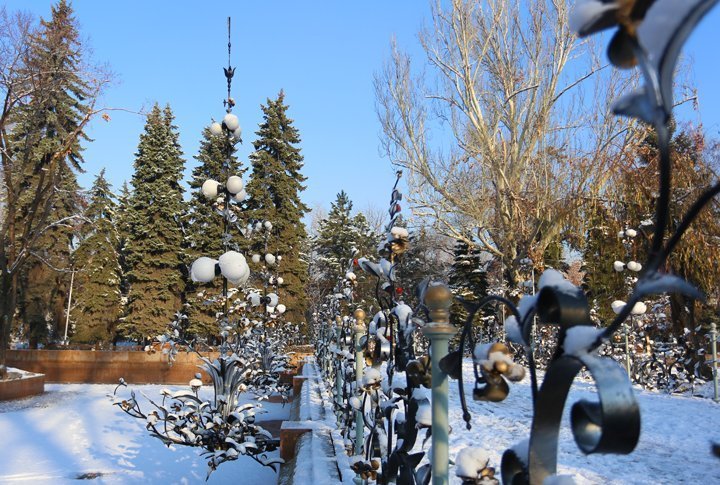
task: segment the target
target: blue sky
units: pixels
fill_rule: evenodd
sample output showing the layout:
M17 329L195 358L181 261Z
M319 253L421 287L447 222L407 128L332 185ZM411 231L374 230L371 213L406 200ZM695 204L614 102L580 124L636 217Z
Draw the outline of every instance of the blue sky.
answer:
M77 0L73 3L85 43L92 48L94 61L107 63L117 77L106 93L101 105L137 111L149 109L155 101L173 107L186 160L186 174L192 170L202 127L224 114L222 103L226 88L222 67L227 64L226 17L232 16L233 65L237 67L232 87L244 136L239 155L246 162L261 115L260 105L284 88L290 115L301 133L307 183L303 198L311 208L319 204L327 207L341 189L347 191L358 210L371 205L384 208L394 179L394 169L379 151L380 126L375 115L373 77L388 57L391 37L396 37L399 45L419 57L417 32L429 19L429 5L427 0L305 1L257 1L213 2L125 0L116 2ZM86 187L103 166L115 188L131 176L134 154L144 122L142 116L121 112L111 112L111 122L94 121L88 133L95 141L86 146L86 172L79 180ZM709 135L718 136L720 129L720 91L715 88L720 73L714 47L719 44L715 31L720 23L720 9L714 10L691 39L686 51L694 61L695 79L699 88L701 116ZM4 4L11 10L29 10L37 16L49 17L51 1L6 0Z

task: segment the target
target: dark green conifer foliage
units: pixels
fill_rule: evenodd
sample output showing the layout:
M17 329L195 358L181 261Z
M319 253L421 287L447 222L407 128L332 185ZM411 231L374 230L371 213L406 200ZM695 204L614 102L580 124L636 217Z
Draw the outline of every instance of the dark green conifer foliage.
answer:
M74 254L76 273L75 281L77 298L71 316L75 323L75 332L71 340L82 343L107 343L112 339L121 310L120 278L121 274L118 250L119 244L116 223L116 211L117 205L109 184L105 178L103 169L96 178L90 194L90 202L86 212L87 223L82 229L82 240Z
M267 252L283 257L279 271L285 282L280 290L281 301L288 309L285 317L286 321L299 322L305 319L307 300L305 289L307 278L307 262L302 258L301 251L307 236L302 219L309 209L300 199L300 194L306 187L302 184L306 179L301 173L303 157L298 146L301 140L297 129L293 126L293 122L287 115L288 106L284 104L284 94L281 90L276 100L268 99L267 105L262 106L264 120L256 134L258 138L253 144L255 150L250 156L252 175L247 185L249 218L256 221L272 221L274 233L269 237ZM264 253L264 238L259 234L253 239L251 252Z
M351 259L365 257L373 261L377 260L377 249L378 237L370 228L366 218L363 213L352 214L352 202L344 191L341 191L333 203L327 217L321 221L318 233L314 242L314 250L317 255L317 274L313 276L325 284L321 287L321 294L329 294L333 289L339 278L344 277ZM374 299L375 277L370 278L362 271L355 270L357 281L356 295L363 297L368 296L370 302ZM357 300L357 304L362 306L363 301Z
M455 245L453 262L450 270L449 281L449 286L454 295L468 301L477 302L486 296L488 287L487 275L481 253L477 248L471 248L465 241L457 241ZM468 313L460 302L456 300L453 303L451 318L453 324L458 325L464 324ZM484 315L481 311L476 317Z
M189 246L187 251L188 265L201 256L205 256L217 259L224 252L223 241L223 218L213 207L213 202L204 197L201 191L202 184L209 178L223 183L232 175L242 176L248 170L241 167L235 153L235 143L224 135L214 136L207 127L203 132L198 155L194 157L200 164L192 171L192 179L189 184L191 189L188 238ZM217 313L224 311L221 305L204 303L210 298L218 296L222 291L222 279L218 278L209 284L198 284L188 281L187 296L189 326L187 331L198 336L208 336L217 334ZM246 242L238 239L238 231L230 230L235 239L229 245L230 249L240 250L245 249ZM233 154L228 158L227 153Z
M44 203L36 201L37 186L49 177L55 176L55 190L44 192L41 197L53 199L47 223L49 226L35 242L33 253L20 278L19 310L33 345L47 339L48 334L58 330L63 318L65 301L70 279L69 273L56 269L69 269L73 236L78 220L72 218L81 212L82 204L78 185L74 171L81 171L82 160L80 141L87 138L82 130L76 138L73 134L79 127L87 108L83 102L87 96L87 84L80 76L82 55L77 26L72 9L65 0L52 7L50 20L42 20L40 29L31 39L26 64L28 77L32 78L35 87L26 103L22 104L12 115L10 141L11 157L18 168L16 183L22 187L17 216L20 232L27 228L26 222L37 217L34 213ZM65 155L57 160L55 175L47 173L50 162L59 152Z
M129 231L127 261L130 268L129 279L128 311L123 326L123 332L131 337L148 339L162 333L182 308L184 289L184 238L182 224L185 211L181 184L184 162L178 140L177 130L173 123L173 116L169 106L162 110L156 104L148 116L144 132L141 136L134 166L135 170L132 180L133 192L127 218Z
M116 227L118 236L118 256L121 272L121 277L120 286L121 294L126 300L129 290L129 285L128 276L130 269L127 258L129 235L129 219L131 200L132 195L127 182L128 181L124 181L118 198ZM126 309L123 306L123 315Z

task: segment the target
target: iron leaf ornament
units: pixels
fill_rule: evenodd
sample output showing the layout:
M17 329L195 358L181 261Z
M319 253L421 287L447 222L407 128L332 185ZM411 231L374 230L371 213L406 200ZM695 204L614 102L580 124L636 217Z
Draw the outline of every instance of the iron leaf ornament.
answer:
M581 400L572 406L570 418L573 435L582 453L607 453L626 454L632 452L638 442L640 430L640 413L629 378L620 364L609 358L598 357L594 352L617 331L643 295L676 291L695 298L702 298L701 293L685 280L661 272L668 257L700 210L720 191L720 184L708 188L685 215L675 233L666 240L671 174L668 127L673 107L673 75L681 47L704 15L716 4L717 0L586 0L577 3L570 20L572 28L582 37L610 28L617 28L608 47L608 56L612 64L619 68L639 67L645 83L639 90L617 100L613 108L617 114L636 118L654 127L658 136L660 156L659 197L657 201L651 250L637 284L627 303L607 328L595 328L590 319L589 306L582 290L573 286L552 269L542 274L538 297L524 297L508 320L507 336L526 348L535 315L541 325L559 325L559 344L534 399L534 415L529 440L506 451L502 461L503 483L540 485L557 472L557 455L561 416L574 378L585 367L597 385L598 401Z

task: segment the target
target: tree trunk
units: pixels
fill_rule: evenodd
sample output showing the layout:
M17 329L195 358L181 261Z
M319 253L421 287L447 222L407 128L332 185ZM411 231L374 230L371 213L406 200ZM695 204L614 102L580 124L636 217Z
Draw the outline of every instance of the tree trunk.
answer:
M9 274L5 269L6 265L2 264L0 268L2 272L2 276L0 276L0 381L6 377L7 368L6 366L7 352L10 342L10 337L15 309L16 297L15 284L16 286L16 278L14 274Z

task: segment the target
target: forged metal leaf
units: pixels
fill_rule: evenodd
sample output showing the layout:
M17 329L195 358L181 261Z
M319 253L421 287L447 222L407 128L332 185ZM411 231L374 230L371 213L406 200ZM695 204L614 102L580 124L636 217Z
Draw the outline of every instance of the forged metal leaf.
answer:
M462 354L460 350L456 350L447 354L439 363L440 369L444 372L450 377L455 380L460 379L461 375Z
M648 124L652 124L654 120L658 117L657 107L649 95L646 87L643 87L621 97L614 101L612 109L615 114L632 118L636 118Z
M418 485L429 485L431 478L431 464L426 464L421 467L415 472L415 483Z
M678 276L654 272L646 275L639 281L633 294L639 297L661 293L679 293L689 297L704 301L705 298L701 291L691 284Z

